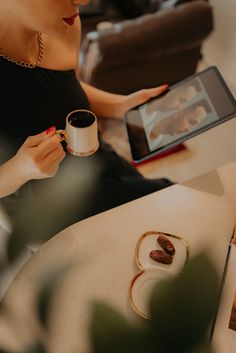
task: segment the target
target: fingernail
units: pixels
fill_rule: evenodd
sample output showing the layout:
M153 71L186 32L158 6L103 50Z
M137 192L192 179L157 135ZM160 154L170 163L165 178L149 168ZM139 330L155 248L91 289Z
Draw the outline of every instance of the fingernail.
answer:
M56 130L56 127L54 126L52 126L46 130L46 134L50 134L52 132Z
M169 84L164 84L160 86L163 88L163 89L169 87Z

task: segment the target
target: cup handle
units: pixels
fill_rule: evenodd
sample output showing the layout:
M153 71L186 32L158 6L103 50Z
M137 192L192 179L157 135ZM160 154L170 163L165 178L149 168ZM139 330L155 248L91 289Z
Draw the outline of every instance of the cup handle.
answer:
M55 134L60 135L61 139L61 141L65 141L64 140L66 141L66 135L65 130L57 130L56 129Z

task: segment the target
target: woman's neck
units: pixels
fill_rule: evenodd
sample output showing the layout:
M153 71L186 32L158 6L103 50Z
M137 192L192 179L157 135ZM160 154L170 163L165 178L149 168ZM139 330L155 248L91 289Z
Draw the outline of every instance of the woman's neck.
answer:
M13 59L31 62L35 62L39 54L38 35L37 31L30 30L26 28L13 17L8 14L3 18L1 13L0 20L0 53L10 57Z

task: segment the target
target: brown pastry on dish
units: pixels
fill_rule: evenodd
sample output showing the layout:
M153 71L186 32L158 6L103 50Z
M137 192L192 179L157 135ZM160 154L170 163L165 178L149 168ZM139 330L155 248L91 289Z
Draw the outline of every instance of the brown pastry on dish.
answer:
M162 250L152 250L149 255L150 255L150 258L155 261L164 264L171 264L173 261L173 257L169 254L166 252Z
M175 248L172 242L163 234L163 235L158 236L157 241L162 248L163 249L169 254L173 256L175 253Z

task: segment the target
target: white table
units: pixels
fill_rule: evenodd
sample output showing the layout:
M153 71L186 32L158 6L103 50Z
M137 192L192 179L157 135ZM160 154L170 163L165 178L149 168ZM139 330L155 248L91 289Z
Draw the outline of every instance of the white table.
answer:
M232 119L188 140L184 143L187 149L156 160L152 162L142 165L138 169L142 174L148 177L153 177L168 176L169 178L178 182L182 182L230 163L235 162L236 140L235 136L236 132L236 118Z
M234 118L200 134L184 142L186 149L152 161L137 167L140 172L147 178L156 178L165 176L179 183L190 179L235 161L236 141L236 116ZM102 135L105 140L112 145L115 150L125 158L130 161L132 160L128 140L127 131L121 121L104 119L102 126L104 130Z
M73 269L67 276L65 283L57 294L52 310L50 330L48 341L50 353L89 353L89 342L87 331L90 320L90 314L91 302L98 299L112 305L129 318L136 319L136 314L130 309L127 298L128 288L131 279L138 270L134 262L134 250L138 237L146 231L153 230L162 231L182 236L189 241L192 256L202 249L206 249L216 265L219 272L222 273L229 241L236 221L236 161L219 169L215 172L188 182L184 185L176 185L113 209L73 225L62 232L43 245L18 274L10 286L4 299L5 303L15 310L19 318L30 325L31 330L35 329L34 334L38 334L33 316L35 293L39 280L39 273L46 272L54 265L64 265L69 259L78 262ZM0 342L4 342L9 348L15 348L17 344L5 324L0 322ZM24 340L22 332L19 339ZM22 328L16 319L17 326Z

